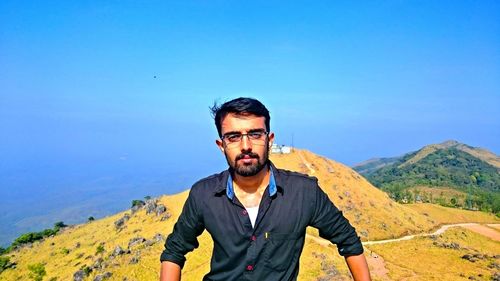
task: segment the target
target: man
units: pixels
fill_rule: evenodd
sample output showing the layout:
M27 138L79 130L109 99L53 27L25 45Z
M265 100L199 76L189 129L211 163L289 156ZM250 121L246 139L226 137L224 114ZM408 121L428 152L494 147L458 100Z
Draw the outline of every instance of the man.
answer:
M304 245L306 226L318 227L320 236L337 244L340 254L344 256L348 266L355 280L371 280L360 240L354 229L318 186L317 179L301 174L278 169L268 160L269 151L274 139L274 133L270 132L270 116L265 106L257 100L249 98L238 98L225 103L219 107L215 105L212 110L220 139L216 140L216 144L225 156L229 166L228 170L201 180L193 185L182 212L172 232L168 237L161 258L161 281L180 280L181 270L185 261L185 254L198 247L197 237L206 229L211 235L214 245L210 271L203 280L256 280L261 281L296 280L299 268L299 258Z

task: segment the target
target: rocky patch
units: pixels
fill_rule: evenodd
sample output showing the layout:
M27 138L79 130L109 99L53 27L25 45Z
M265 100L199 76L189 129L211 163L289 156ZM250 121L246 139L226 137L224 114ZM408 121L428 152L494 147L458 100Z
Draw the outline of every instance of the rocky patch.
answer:
M125 227L125 223L130 219L130 216L127 212L123 217L114 222L115 228L118 230L120 230L124 228Z
M104 274L100 274L94 277L93 281L102 281L108 279L112 276L112 273L110 272L105 272Z

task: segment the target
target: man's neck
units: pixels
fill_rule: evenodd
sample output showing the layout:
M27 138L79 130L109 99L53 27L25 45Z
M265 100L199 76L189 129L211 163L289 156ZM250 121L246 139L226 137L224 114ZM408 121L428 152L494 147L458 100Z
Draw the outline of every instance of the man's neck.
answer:
M267 164L259 173L254 176L244 177L235 173L233 177L233 181L237 188L246 193L254 193L263 188L267 187L270 177L270 168Z

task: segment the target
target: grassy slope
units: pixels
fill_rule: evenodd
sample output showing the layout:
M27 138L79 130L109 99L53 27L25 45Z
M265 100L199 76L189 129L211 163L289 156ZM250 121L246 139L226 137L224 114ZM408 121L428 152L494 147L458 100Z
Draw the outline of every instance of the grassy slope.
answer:
M98 257L106 259L116 246L126 248L130 239L139 236L150 239L157 233L165 234L170 232L187 196L187 191L176 195L163 197L159 200L168 207L172 217L166 221L162 221L154 215L146 215L144 209L131 216L122 232L115 230L114 221L123 216L124 212L89 223L75 226L54 237L46 239L40 243L35 243L32 248L24 248L10 255L12 260L18 264L17 269L4 271L0 276L0 280L28 280L27 266L36 262L44 262L47 273L47 281L51 277L57 276L59 280L72 280L73 273L84 265L91 266ZM117 280L122 280L124 276L133 277L132 280L155 280L158 274L159 254L163 249L163 241L147 248L139 248L141 259L139 263L134 265L128 264L134 253L120 257L111 261L107 270L113 272ZM95 256L96 249L100 242L104 242L105 253ZM68 254L61 253L63 248L71 250ZM76 248L76 243L80 243L80 247Z
M490 280L494 270L487 267L492 263L499 261L491 257L498 254L500 250L500 243L470 231L463 228L454 228L437 237L420 237L412 240L378 245L369 246L368 254L372 250L385 260L386 268L389 269L389 278L393 280L423 281L434 280L444 281L469 280L469 276L473 276L477 280ZM478 253L489 256L487 258L473 262L461 258L463 255L473 253ZM443 247L443 243L457 243L460 247L456 249Z
M159 269L159 255L163 249L163 242L157 243L150 247L140 246L132 250L132 254L124 255L112 260L108 259L110 252L118 245L125 248L131 238L140 236L150 240L156 233L169 234L188 194L187 191L171 196L164 196L159 200L168 208L173 217L163 222L154 215L148 215L142 210L133 215L121 232L116 231L113 222L123 216L124 212L89 223L75 226L65 230L60 234L10 254L12 261L17 263L17 268L8 270L0 275L0 280L29 280L27 266L39 262L44 263L47 273L44 281L56 276L60 280L72 280L73 273L84 265L90 266L100 256L110 264L104 271L92 273L90 280L98 273L109 271L113 273L112 280L122 280L125 276L130 280L157 280ZM469 212L424 204L408 206L395 203L388 198L386 194L374 187L350 168L306 151L286 155L272 155L273 160L278 167L309 173L319 178L320 184L339 208L345 211L346 215L359 231L367 231L369 240L394 237L411 232L418 232L433 228L438 224L465 220L499 222L494 218L478 212ZM334 246L324 247L308 239L301 260L300 280L315 280L319 276L324 275L325 261L334 261L328 267L335 266L342 276L348 273L342 259L338 255ZM205 232L199 239L201 247L186 256L188 260L183 271L184 280L199 280L208 271L212 247L210 236ZM97 246L104 241L105 252L100 255L95 254ZM139 264L128 264L133 255L140 255ZM63 249L69 249L69 254L63 253ZM79 241L80 247L75 247Z
M302 172L317 177L322 188L356 228L363 240L375 240L396 237L406 234L431 229L434 225L430 219L410 209L391 200L386 193L376 188L365 179L349 167L307 151L303 150L287 155L273 155L272 159L276 166L291 170Z
M466 222L489 223L500 223L500 219L495 216L491 214L477 211L472 211L445 207L438 205L427 203L422 203L418 204L406 204L407 208L411 209L417 212L422 215L426 216L432 219L433 224L437 225L457 223Z

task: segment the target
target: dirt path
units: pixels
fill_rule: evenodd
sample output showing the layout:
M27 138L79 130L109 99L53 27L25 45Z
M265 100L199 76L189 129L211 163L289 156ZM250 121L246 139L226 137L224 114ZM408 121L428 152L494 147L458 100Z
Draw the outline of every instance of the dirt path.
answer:
M367 253L365 256L370 267L370 272L372 276L376 276L380 278L381 280L385 281L390 279L388 275L389 271L386 267L384 259L376 253L370 250L368 255Z
M307 168L309 170L309 174L314 174L315 172L315 171L312 166L304 157L301 151L298 151L298 154L302 162Z
M481 234L490 238L496 241L500 241L500 232L497 230L500 224L489 224L485 226L478 223L461 223L457 224L442 225L438 230L431 233L427 233L411 235L404 236L399 238L382 240L368 241L363 242L363 245L368 245L381 244L409 240L421 236L428 236L439 235L443 233L450 228L455 227L463 227L475 232ZM306 234L306 237L312 240L321 245L326 246L331 244L328 240L308 234Z
M500 224L487 224L487 226L495 229L499 231L500 231Z
M381 244L400 241L409 240L419 236L425 236L440 235L450 228L455 227L463 227L492 239L496 241L500 241L500 224L492 224L482 225L478 223L461 223L455 224L444 225L432 233L426 233L413 235L409 235L394 239L390 239L374 241L367 241L363 242L364 246L368 245ZM370 250L367 250L365 256L370 267L371 275L379 277L382 281L391 280L388 276L388 270L386 267L384 259L376 253ZM306 234L307 238L312 240L321 245L326 246L332 245L329 241L322 238Z
M498 241L500 241L500 233L498 228L494 227L494 228L482 225L469 225L464 227L470 230L490 238L493 240Z
M390 239L374 241L367 241L363 242L363 245L368 245L381 244L400 241L409 240L421 236L428 236L439 235L443 233L448 229L452 227L463 227L476 232L480 234L484 235L497 241L499 241L500 236L499 232L491 228L489 228L478 223L460 223L454 224L444 225L434 232L430 233L426 233L413 235L409 235L394 239ZM500 225L500 224L492 224L493 226Z

